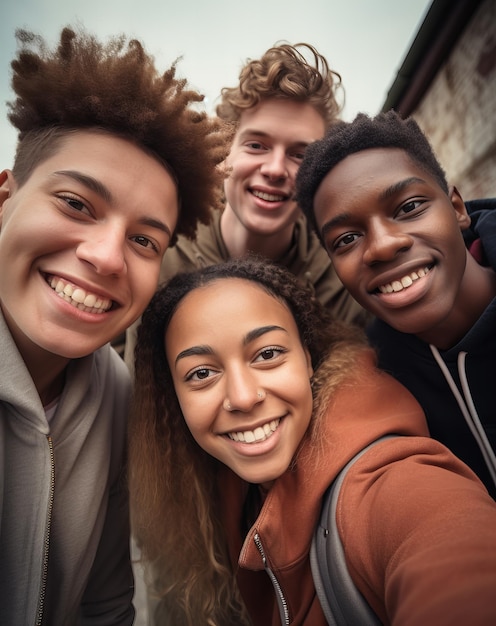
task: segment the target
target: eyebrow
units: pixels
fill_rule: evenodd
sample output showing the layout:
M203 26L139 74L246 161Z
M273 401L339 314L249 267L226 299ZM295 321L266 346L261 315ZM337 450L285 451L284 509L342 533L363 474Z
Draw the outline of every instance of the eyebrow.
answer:
M239 138L243 139L248 136L265 137L270 137L269 133L260 130L247 128L240 133Z
M276 325L269 325L250 330L243 339L243 344L246 345L267 333L278 330L279 331L288 332L283 328ZM213 349L207 345L198 345L185 349L178 354L175 360L175 365L181 359L191 356L213 355Z
M413 184L420 183L426 183L426 181L420 178L416 177L409 177L409 178L399 181L395 183L383 190L379 196L379 200L385 200L404 190L406 188Z
M195 346L184 350L180 352L177 356L175 360L175 365L181 359L191 356L209 355L213 354L213 350L209 346L203 345Z
M81 184L97 194L104 200L109 203L111 203L113 199L111 192L104 184L95 178L74 170L63 170L54 172L53 176L58 176L70 178Z
M382 191L379 196L379 200L386 200L401 192L412 184L421 183L426 183L426 181L417 177L409 177L409 178L399 181L391 185ZM352 214L348 212L344 212L335 216L323 225L321 231L322 238L328 231L337 226L348 221L352 218Z
M100 181L92 177L75 170L63 170L54 172L52 176L66 177L76 181L84 186L91 191L95 193L103 199L106 203L112 204L114 200L111 191ZM163 222L154 218L144 216L138 219L138 223L155 228L166 233L169 237L172 237L172 233L169 227Z
M239 140L243 140L248 137L271 138L271 133L259 130L247 128L241 132L239 136ZM300 147L307 147L313 141L300 141L300 140L291 144L291 146L296 147L296 146Z
M276 325L269 325L261 327L252 330L248 332L243 341L244 345L246 345L258 338L270 332L278 330L279 331L288 332L283 328Z

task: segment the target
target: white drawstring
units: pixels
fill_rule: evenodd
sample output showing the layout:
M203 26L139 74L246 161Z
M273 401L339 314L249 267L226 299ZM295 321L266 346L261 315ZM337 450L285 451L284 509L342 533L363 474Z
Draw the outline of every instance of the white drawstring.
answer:
M457 365L464 397L464 399L460 393L449 371L438 350L435 346L430 345L430 349L444 376L474 437L480 449L493 481L496 486L496 457L482 425L473 401L467 378L465 366L465 360L467 353L462 351L458 354Z

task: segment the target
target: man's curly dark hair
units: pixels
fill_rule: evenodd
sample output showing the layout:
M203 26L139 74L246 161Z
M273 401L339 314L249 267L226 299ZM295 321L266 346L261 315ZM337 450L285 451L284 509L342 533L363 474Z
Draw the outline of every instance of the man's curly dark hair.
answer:
M25 30L15 31L19 46L18 56L10 63L13 70L12 86L17 98L9 104L9 120L18 130L18 142L13 172L19 185L24 183L38 164L55 153L61 141L68 133L83 129L93 129L125 138L157 158L171 174L177 184L180 203L180 212L176 232L193 237L198 221L208 224L212 207L220 206L223 175L217 166L227 155L230 137L222 123L195 109L195 104L203 100L202 94L187 88L186 79L176 79L176 63L161 75L156 68L153 57L148 54L140 42L123 35L112 37L104 44L86 32L67 27L62 30L58 46L51 51L41 37Z
M296 182L296 197L299 205L312 225L316 228L313 207L314 197L324 177L339 163L351 154L374 148L398 148L406 152L412 161L437 180L442 189L447 192L448 186L445 173L437 159L427 138L413 118L403 119L392 109L372 118L360 112L351 123L341 121L331 126L324 138L313 143L306 149L303 161L298 171Z

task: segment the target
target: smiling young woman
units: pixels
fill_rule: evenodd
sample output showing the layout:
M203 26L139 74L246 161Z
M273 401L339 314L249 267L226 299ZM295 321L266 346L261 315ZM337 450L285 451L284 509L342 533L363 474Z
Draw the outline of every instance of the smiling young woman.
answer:
M376 369L374 354L358 331L337 322L287 270L260 260L244 258L175 277L155 295L141 322L136 359L136 390L130 430L130 481L133 528L149 572L149 595L156 603L155 624L244 624L325 626L325 621L312 578L309 551L325 491L348 461L368 444L387 434L403 435L376 444L349 471L340 494L337 521L352 579L384 624L461 624L460 617L480 626L496 615L493 597L496 578L496 506L476 477L440 444L429 438L422 410L408 391L392 378Z

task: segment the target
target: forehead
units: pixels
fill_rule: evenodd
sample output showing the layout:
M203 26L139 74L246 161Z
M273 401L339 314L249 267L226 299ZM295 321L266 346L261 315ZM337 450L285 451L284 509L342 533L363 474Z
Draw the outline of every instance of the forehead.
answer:
M236 135L236 139L247 133L260 132L272 137L281 134L292 136L294 140L309 143L321 138L325 132L325 122L319 112L309 103L273 98L261 102L256 106L246 110L241 114Z
M151 160L166 171L166 168L150 151L131 140L105 130L93 129L81 129L83 130L71 131L55 139L55 149L49 153L49 158L55 158L62 154L66 158L70 158L76 161L80 158L86 158L88 153L92 153L95 158L112 156L113 160L118 158L119 153L125 154L127 158L137 158L145 160Z
M252 281L235 278L223 278L196 289L183 298L173 316L166 332L166 339L181 343L207 343L217 337L225 344L228 338L240 338L255 327L276 323L290 332L297 332L296 324L291 313L285 304Z
M355 201L363 202L364 199L386 201L397 191L410 181L432 188L442 189L435 178L411 158L407 152L398 148L374 148L351 154L342 160L325 175L317 190L314 200L316 218L325 207L326 212L351 204Z
M129 140L107 132L95 130L82 130L68 133L56 140L55 149L48 152L46 159L40 161L30 175L31 182L43 180L58 171L76 171L92 177L106 185L112 185L135 190L136 195L142 196L146 192L147 199L159 195L158 200L163 203L165 194L170 205L171 195L177 200L177 184L164 164L148 151Z

